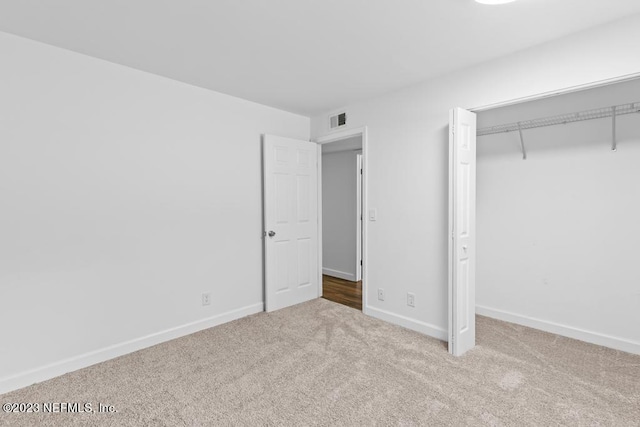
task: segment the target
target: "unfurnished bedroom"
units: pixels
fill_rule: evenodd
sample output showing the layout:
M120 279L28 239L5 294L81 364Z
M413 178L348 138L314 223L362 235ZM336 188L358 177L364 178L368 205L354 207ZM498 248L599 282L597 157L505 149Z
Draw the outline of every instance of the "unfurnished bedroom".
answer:
M211 425L328 426L640 426L640 167L640 3L636 0L476 0L180 1L8 0L0 3L0 418L0 426L207 426Z

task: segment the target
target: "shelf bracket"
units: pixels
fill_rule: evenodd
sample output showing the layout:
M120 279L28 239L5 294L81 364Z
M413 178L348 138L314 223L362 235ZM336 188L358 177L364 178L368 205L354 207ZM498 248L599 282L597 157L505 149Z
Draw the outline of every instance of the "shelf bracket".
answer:
M612 143L611 150L615 152L617 149L616 128L616 106L612 106Z
M520 121L517 124L520 137L520 141L523 158L523 160L527 160L527 156L524 141L523 134Z

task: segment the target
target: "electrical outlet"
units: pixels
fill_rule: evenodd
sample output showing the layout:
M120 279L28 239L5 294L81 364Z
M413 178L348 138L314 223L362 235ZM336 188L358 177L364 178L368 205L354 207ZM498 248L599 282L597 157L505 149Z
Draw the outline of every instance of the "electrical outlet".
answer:
M203 293L202 296L202 305L205 306L210 305L211 303L211 294L209 293Z
M407 293L407 305L411 307L415 307L415 294L411 293Z
M384 290L379 288L378 291L378 300L383 301L385 300L385 295Z

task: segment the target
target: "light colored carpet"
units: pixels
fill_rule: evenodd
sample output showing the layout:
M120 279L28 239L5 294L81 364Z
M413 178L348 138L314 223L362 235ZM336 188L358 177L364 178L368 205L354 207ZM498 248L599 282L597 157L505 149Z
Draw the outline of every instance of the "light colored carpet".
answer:
M460 359L449 355L443 342L365 316L359 311L320 299L269 314L262 313L149 348L1 396L0 402L91 402L95 411L98 402L115 406L116 414L0 414L0 424L13 426L32 425L194 426L199 425L500 425L523 426L575 425L640 426L640 357L486 318L477 317L478 347Z

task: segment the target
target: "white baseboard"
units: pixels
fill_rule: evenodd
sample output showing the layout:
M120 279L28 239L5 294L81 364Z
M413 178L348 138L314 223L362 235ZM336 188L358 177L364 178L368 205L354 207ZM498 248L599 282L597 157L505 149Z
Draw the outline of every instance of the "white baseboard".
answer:
M477 314L536 329L606 347L635 354L640 354L640 343L624 339L581 329L552 322L538 319L505 311L478 305L476 305L476 312Z
M431 324L414 319L369 306L366 306L363 312L367 315L377 318L381 320L413 330L443 341L448 341L448 332L447 330Z
M261 302L233 310L200 320L162 331L73 357L11 376L0 379L0 394L5 393L40 382L83 368L130 353L177 338L184 336L225 323L253 314L264 311L264 304Z
M331 269L323 267L322 272L323 270L323 275L327 275L332 277L336 277L345 280L356 282L356 276L357 275L346 272Z

